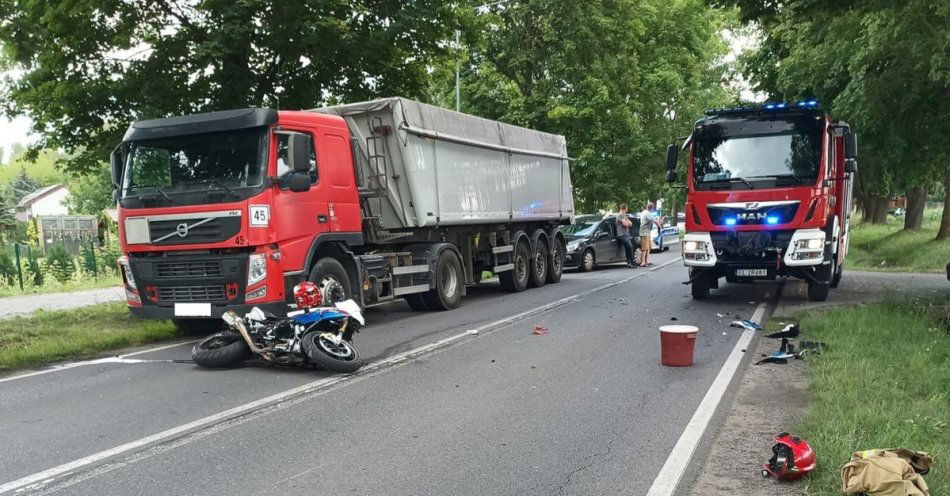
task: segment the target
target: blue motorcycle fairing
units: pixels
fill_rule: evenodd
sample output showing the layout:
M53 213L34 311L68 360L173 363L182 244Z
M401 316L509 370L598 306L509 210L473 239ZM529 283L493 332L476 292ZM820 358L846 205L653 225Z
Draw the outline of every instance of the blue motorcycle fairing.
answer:
M293 317L293 321L297 324L306 325L311 324L323 320L349 317L349 315L332 308L327 308L325 309L315 309Z

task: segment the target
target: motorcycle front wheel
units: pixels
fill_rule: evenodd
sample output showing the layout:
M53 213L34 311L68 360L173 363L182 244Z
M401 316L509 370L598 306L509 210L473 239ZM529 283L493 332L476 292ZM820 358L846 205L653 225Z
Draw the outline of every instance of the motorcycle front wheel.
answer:
M363 363L358 351L348 340L343 340L338 344L322 336L322 332L311 332L302 337L301 347L309 359L314 363L330 371L345 373L351 373L357 371Z
M192 359L199 366L206 368L217 368L230 367L251 358L253 354L241 335L236 332L229 330L211 335L197 343L192 350Z

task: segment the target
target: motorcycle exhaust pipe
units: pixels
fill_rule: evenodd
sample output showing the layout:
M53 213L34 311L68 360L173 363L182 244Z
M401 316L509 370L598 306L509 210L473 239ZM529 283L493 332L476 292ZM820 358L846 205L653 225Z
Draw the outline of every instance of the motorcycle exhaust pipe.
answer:
M258 346L252 341L251 337L244 324L243 320L238 319L234 324L234 325L252 351L262 356L266 360L272 362L274 361L272 350L269 348L262 348Z

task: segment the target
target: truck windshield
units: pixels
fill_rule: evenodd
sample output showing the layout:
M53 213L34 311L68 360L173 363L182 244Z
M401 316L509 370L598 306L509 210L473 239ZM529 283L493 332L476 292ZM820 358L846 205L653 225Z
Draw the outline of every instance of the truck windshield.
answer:
M157 193L163 196L196 191L218 189L233 193L234 188L256 187L261 185L266 172L266 128L253 128L233 131L188 135L133 142L130 148L124 176L123 197Z
M807 185L814 184L818 177L822 146L823 119L817 118L813 113L804 116L777 118L751 118L722 120L703 127L696 132L693 164L694 183L698 189L722 189Z

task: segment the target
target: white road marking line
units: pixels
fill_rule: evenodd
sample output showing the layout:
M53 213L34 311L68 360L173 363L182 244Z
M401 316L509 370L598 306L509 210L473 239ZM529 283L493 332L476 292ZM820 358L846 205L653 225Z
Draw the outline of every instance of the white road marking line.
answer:
M36 489L45 485L59 477L115 456L187 434L192 431L199 430L283 401L298 396L354 379L377 373L381 369L414 359L467 337L477 340L477 335L473 335L470 329L466 331L367 365L354 374L335 376L318 380L278 393L145 437L0 485L0 494L12 491L20 492L25 489ZM638 274L591 289L508 317L485 324L474 329L479 333L484 333L493 328L497 328L537 313L542 313L555 307L582 299L590 295L631 281L663 268L681 260L677 258Z
M686 468L718 406L726 392L744 355L743 350L749 351L748 346L756 331L745 329L689 422L685 428L647 493L647 496L672 496L677 488ZM750 319L761 323L767 307L767 303L760 303Z
M124 358L163 350L171 348L195 343L197 340L192 341L181 342L159 346L121 355L111 357L67 363L53 366L49 368L37 371L12 376L4 378L0 378L0 383L37 376L70 369L83 366L107 363L136 363L133 361L122 361Z

